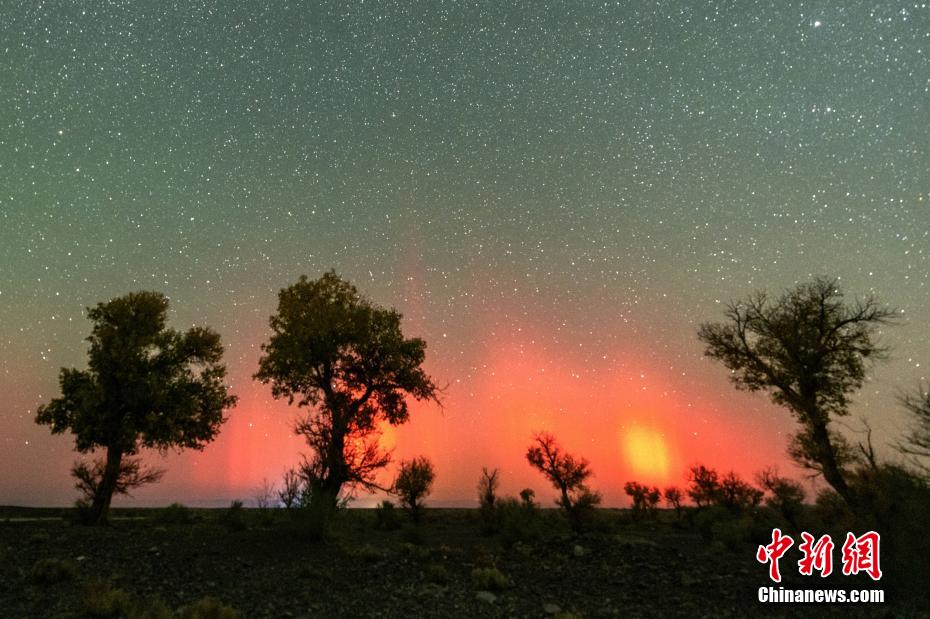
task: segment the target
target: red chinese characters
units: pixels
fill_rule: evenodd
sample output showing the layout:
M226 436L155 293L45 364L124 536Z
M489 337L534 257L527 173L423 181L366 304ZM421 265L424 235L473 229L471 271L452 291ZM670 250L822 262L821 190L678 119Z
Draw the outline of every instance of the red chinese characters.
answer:
M849 531L842 547L842 573L847 576L864 572L877 582L882 576L880 565L880 535L874 531L870 531L858 537ZM799 573L810 577L816 569L823 578L833 573L833 550L835 546L830 535L823 535L818 539L808 532L801 532L802 542L797 546L803 557L798 561ZM772 530L772 543L758 547L756 558L760 563L769 564L769 574L772 581L781 583L781 575L778 562L795 542L790 536L784 535L778 527Z
M829 535L824 535L815 542L814 536L806 532L801 533L803 541L798 547L803 554L802 559L798 561L800 575L812 575L814 568L820 572L821 577L825 577L832 573L833 569L832 551L834 547L834 543Z
M882 575L880 567L879 551L880 535L874 531L870 531L858 537L851 532L847 533L846 540L842 547L843 575L857 574L861 571L865 572L874 580L879 580Z
M781 576L778 561L787 551L793 544L794 540L789 536L783 536L780 528L774 528L772 534L772 541L769 545L763 546L759 546L756 557L761 564L770 563L769 568L770 578L775 582L781 582Z

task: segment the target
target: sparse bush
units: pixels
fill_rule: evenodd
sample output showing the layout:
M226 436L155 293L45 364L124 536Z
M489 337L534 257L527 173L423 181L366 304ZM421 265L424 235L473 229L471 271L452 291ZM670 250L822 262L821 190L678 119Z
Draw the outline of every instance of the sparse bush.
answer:
M770 494L766 499L766 504L782 516L792 528L799 528L798 520L802 512L805 495L803 488L799 483L779 475L773 466L760 472L757 476L757 483Z
M593 474L589 467L587 460L564 453L552 434L540 433L534 437L534 441L528 450L526 456L529 463L545 475L561 495L556 503L564 510L575 533L580 532L591 519L591 513L601 500L600 494L588 488L586 482Z
M716 471L708 468L703 465L696 465L690 467L688 480L690 484L687 493L698 508L703 508L714 504L718 495L720 486L719 477Z
M180 609L179 614L182 619L237 619L241 616L235 609L230 606L224 604L217 599L211 596L206 596Z
M504 544L509 546L521 543L538 541L542 536L538 510L534 503L519 502L514 498L508 497L499 500L496 509L498 519L500 536Z
M538 507L538 505L535 501L535 491L530 488L525 488L520 491L519 495L524 506L525 507L530 509Z
M511 580L496 567L477 567L472 570L471 574L472 582L477 589L491 591L500 591L508 588L511 584Z
M190 508L180 503L175 502L165 508L159 510L156 514L155 518L158 523L165 524L186 524L193 521L193 514Z
M486 467L482 467L482 476L479 480L478 487L479 499L479 503L481 507L494 505L497 498L496 492L499 485L499 470L495 468L489 471Z
M377 529L390 531L400 528L400 524L394 503L389 500L383 500L375 509L375 526Z
M680 489L674 486L672 486L665 488L663 495L668 506L675 509L676 515L680 520L682 512L682 493Z
M434 469L430 460L422 455L411 460L401 462L399 472L392 489L397 494L403 505L409 512L414 522L419 522L422 516L423 508L423 499L430 494L435 477Z
M632 498L632 512L634 518L640 518L654 515L661 496L660 490L656 487L650 487L634 481L628 481L624 486L625 493Z
M761 503L764 493L743 480L734 472L730 472L721 480L714 500L718 504L735 513L739 513L747 509L755 508Z
M75 580L79 577L79 569L77 564L73 561L69 559L63 559L45 558L35 562L30 572L29 579L35 584L47 586Z
M425 576L428 581L438 584L445 584L451 581L451 575L448 570L444 565L435 563L427 566L425 572Z
M285 509L290 510L300 506L300 500L303 490L303 480L298 471L294 467L286 470L282 479L282 488L277 491L278 498Z
M81 603L84 614L89 617L100 618L128 617L133 610L132 596L128 592L101 581L95 581L86 585Z
M225 510L221 516L221 520L224 525L231 530L243 530L247 528L244 511L244 503L240 500L235 500L231 502L230 507Z

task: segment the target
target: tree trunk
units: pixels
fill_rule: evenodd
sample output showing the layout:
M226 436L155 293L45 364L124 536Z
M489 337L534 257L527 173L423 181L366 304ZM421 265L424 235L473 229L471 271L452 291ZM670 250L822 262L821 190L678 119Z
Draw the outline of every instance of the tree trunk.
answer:
M326 457L326 477L318 480L312 489L310 501L308 526L309 532L313 537L321 539L326 536L330 522L337 509L339 496L342 487L347 480L344 450L344 434L334 431L332 441Z
M91 510L91 524L98 525L108 525L108 514L113 494L115 490L119 476L122 456L122 450L114 447L107 447L106 465L101 479L93 499Z
M844 500L852 510L856 511L857 502L854 494L848 485L835 456L835 451L829 437L829 433L826 424L811 416L811 435L816 445L818 460L822 468L824 478Z

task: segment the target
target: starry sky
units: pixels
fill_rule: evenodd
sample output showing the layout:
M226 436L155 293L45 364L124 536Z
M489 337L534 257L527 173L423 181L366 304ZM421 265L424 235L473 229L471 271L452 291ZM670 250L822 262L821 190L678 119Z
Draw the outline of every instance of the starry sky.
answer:
M74 440L33 424L36 406L56 396L59 367L86 367L86 307L139 288L168 294L172 326L208 325L222 333L232 389L241 399L218 439L204 451L151 457L169 470L164 480L117 504L221 504L252 495L298 461L303 444L290 431L296 412L252 379L279 288L334 268L374 301L403 312L405 333L427 340L427 370L445 389L443 408L415 405L412 422L382 437L398 458L427 454L437 466L433 504L474 504L481 466L501 467L505 493L529 486L547 498L546 483L523 459L533 431L552 430L569 451L588 456L607 505L625 504L624 480L682 484L687 465L700 462L748 476L770 463L797 475L783 453L794 422L763 396L736 392L721 365L704 358L695 332L701 322L720 319L726 302L763 288L777 292L819 274L838 276L849 296L873 293L902 311L902 324L881 334L893 351L854 401L851 428L867 417L880 445L895 439L908 421L894 396L919 384L930 361L930 4L906 2L294 2L44 2L9 0L0 27L0 503L67 505L76 498L69 475Z

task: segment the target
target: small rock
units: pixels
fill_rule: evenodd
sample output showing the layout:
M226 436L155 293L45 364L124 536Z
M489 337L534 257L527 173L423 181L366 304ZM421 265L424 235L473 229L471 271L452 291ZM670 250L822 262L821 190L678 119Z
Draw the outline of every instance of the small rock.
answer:
M583 547L580 545L575 544L574 549L574 556L579 557L583 557L586 553L587 555L587 550Z
M543 605L543 609L546 614L553 615L557 614L562 611L559 605L552 603L546 603Z
M476 593L476 599L492 604L496 602L497 598L495 594L489 591L482 590Z
M82 562L86 560L86 556L82 555L75 558L77 559L74 559L78 562Z

